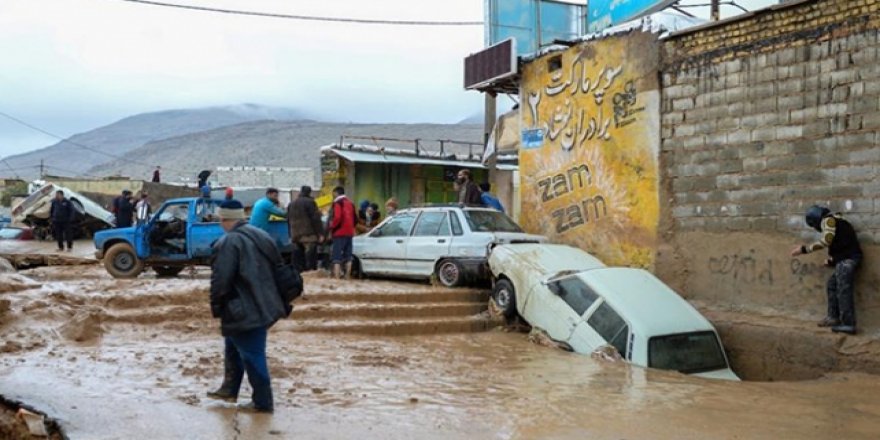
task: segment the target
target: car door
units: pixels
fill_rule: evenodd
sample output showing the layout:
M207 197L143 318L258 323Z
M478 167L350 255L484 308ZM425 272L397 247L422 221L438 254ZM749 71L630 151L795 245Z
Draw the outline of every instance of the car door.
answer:
M527 308L538 307L538 310L532 310L531 315L538 317L543 324L539 325L546 330L552 339L569 344L576 352L583 353L592 351L580 333L576 334L576 329L583 324L583 317L600 298L582 279L575 275L548 281L543 295L536 295L535 299L541 298L535 303L528 304Z
M420 215L407 244L406 263L406 271L414 275L429 276L434 272L434 264L439 258L449 255L452 236L449 215L446 211L427 211Z
M219 222L219 217L217 213L220 202L208 199L201 199L196 201L195 206L195 210L188 223L189 229L187 236L187 244L189 253L192 258L205 258L211 256L213 243L223 236L224 232Z
M583 353L590 353L606 343L617 349L621 356L626 359L630 359L632 352L627 350L630 339L630 327L623 317L609 304L602 300L586 314L584 319L577 328L573 337L584 347Z
M417 217L417 213L407 212L401 212L368 234L358 246L357 253L363 272L369 274L406 275L406 251L410 233Z

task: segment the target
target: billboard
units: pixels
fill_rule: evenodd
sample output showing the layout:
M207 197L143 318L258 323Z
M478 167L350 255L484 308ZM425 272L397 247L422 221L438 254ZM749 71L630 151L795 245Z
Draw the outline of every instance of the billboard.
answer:
M635 32L630 34L579 44L561 52L550 53L522 66L521 99L522 148L519 155L520 171L521 224L527 232L545 235L554 243L565 243L591 252L607 264L651 267L654 261L659 221L659 176L658 166L660 142L659 42L651 33Z
M515 51L516 42L513 37L503 41L465 58L464 67L464 89L478 89L500 80L514 76L518 73L517 55Z
M665 8L673 4L679 0L590 0L588 7L588 17L587 22L588 32L596 32L615 25L638 18L642 16L656 12Z
M515 38L517 43L517 55L525 55L534 53L556 40L572 40L584 34L586 27L586 0L574 1L552 0L486 0L485 6L486 26L486 45L490 46L510 38Z

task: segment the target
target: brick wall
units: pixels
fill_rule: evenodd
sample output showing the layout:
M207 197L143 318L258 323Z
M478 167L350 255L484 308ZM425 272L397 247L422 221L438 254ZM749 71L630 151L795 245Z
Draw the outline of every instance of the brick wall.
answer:
M816 237L803 224L803 211L816 202L843 212L856 227L869 254L860 276L858 303L864 312L859 320L870 328L880 329L880 255L876 245L880 244L880 74L878 30L880 26L880 0L828 0L793 2L742 18L674 35L665 41L662 68L662 148L660 158L666 208L662 214L668 245L658 255L658 273L694 298L753 308L769 308L804 317L822 317L826 269L821 267L821 255L791 259L786 254L795 244Z

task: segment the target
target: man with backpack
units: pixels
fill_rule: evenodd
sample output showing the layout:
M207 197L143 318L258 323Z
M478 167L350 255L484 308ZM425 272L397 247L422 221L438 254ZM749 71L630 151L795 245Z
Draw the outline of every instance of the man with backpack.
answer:
M830 327L834 333L856 334L856 325L854 299L854 283L855 275L863 257L857 235L852 225L838 213L832 214L828 208L815 205L807 210L805 218L807 224L822 234L818 241L806 246L802 245L791 250L792 257L828 248L829 257L825 261L826 266L833 267L834 271L827 283L827 316L817 324L821 327Z
M253 391L252 402L242 405L240 409L271 414L274 410L272 390L266 356L267 330L278 320L289 315L291 309L283 295L284 286L279 286L278 274L281 257L273 239L265 232L247 223L243 205L236 200L222 202L218 214L226 234L214 245L210 293L210 304L213 317L221 319L221 333L225 339L225 372L223 384L218 390L208 393L208 397L235 402L237 398L245 371Z
M352 201L345 196L345 189L338 185L333 191L334 201L331 208L329 230L332 240L331 254L332 268L332 273L335 278L350 278L352 270L352 251L353 239L357 222L357 212Z

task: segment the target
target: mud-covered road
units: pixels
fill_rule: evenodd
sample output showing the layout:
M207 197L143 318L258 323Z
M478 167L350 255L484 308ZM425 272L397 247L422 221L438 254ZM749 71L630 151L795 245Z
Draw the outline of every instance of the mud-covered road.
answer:
M377 295L450 295L446 291L419 284L363 281L340 290L327 279L307 277L307 301L298 306L291 320L281 321L270 334L269 355L277 409L273 416L238 413L232 405L204 399L204 393L220 384L222 342L207 305L207 271L187 274L177 279L156 279L148 275L133 281L112 280L100 266L44 267L0 278L0 394L24 401L58 419L72 439L160 438L217 439L329 438L520 438L697 439L714 438L875 439L880 431L880 382L879 377L852 373L831 375L812 381L763 383L711 381L591 359L530 343L525 334L499 331L408 336L321 332L319 323L346 325L345 308L308 304L322 293L337 295ZM428 314L470 310L463 298L454 297ZM416 322L420 308L395 306L400 320ZM360 302L350 304L349 309L364 309Z

